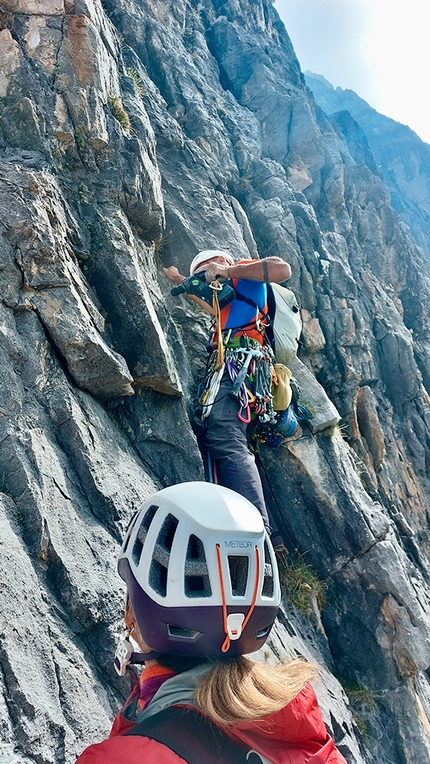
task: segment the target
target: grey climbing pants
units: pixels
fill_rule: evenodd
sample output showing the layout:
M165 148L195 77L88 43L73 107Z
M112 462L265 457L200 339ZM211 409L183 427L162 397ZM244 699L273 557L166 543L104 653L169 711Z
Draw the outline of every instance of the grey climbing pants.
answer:
M212 457L216 464L218 482L242 495L257 507L262 516L265 527L270 535L271 529L260 477L254 457L249 450L247 438L247 425L238 418L238 399L231 397L232 383L229 376L225 371L218 393L207 421L206 440L207 446Z

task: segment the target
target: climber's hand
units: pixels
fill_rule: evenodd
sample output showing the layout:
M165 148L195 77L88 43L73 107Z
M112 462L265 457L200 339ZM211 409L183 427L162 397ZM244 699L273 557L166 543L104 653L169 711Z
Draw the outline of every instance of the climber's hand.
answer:
M181 284L185 277L181 274L179 273L178 269L174 266L170 266L170 267L162 269L165 275L172 281L176 284Z
M205 277L207 283L211 283L218 277L228 279L229 277L229 268L232 268L227 264L222 264L218 262L209 262L205 267Z

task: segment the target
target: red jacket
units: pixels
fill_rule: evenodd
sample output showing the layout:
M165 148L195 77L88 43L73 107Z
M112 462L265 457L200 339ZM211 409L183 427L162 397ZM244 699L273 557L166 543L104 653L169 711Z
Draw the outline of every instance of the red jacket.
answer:
M291 702L280 711L255 722L244 722L229 728L228 733L231 737L241 740L275 764L347 764L344 758L336 748L324 725L313 688L309 683ZM114 722L109 738L101 743L89 746L77 760L77 764L184 764L184 760L164 745L154 740L144 737L123 735L135 725L123 717L120 712Z

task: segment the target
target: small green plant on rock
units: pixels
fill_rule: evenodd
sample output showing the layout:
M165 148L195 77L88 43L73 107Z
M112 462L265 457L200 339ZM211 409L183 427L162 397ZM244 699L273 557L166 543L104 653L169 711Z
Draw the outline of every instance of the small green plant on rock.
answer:
M145 89L141 78L137 69L133 67L126 67L127 76L131 78L134 82L138 93L141 98L145 93Z
M375 710L377 705L375 693L369 690L359 683L350 680L343 677L337 677L349 699L351 712L353 718L362 737L368 736L368 730L364 715Z
M324 605L326 588L325 584L319 580L317 575L312 566L306 562L304 554L296 553L290 557L284 556L278 560L278 565L281 585L286 592L292 604L302 613L307 616L311 615L315 608L321 609Z
M223 103L220 99L216 99L216 104L217 112L220 117L225 119L229 116L228 111Z
M56 60L53 67L53 81L54 85L57 79L60 74L60 65L58 60Z
M130 132L131 128L131 124L130 119L128 114L124 108L121 97L117 96L109 96L108 100L112 113L115 118L121 125L126 132Z
M79 152L83 151L85 147L84 139L82 135L80 133L76 132L74 134L75 141Z
M91 249L94 250L101 249L103 246L103 242L100 237L100 228L96 225L89 221L86 222L86 227L89 233L90 237L91 245Z
M164 232L154 243L154 249L155 253L161 256L166 245L172 243L172 232L170 229L168 232Z

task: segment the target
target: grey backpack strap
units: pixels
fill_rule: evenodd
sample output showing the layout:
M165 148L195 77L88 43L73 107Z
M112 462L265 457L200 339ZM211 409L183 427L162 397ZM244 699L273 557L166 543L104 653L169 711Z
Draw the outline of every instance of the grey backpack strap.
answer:
M166 745L189 764L249 764L254 761L261 761L261 759L248 758L249 748L243 743L234 741L219 727L198 711L188 707L172 706L140 722L131 730L126 733L127 736L144 736Z

